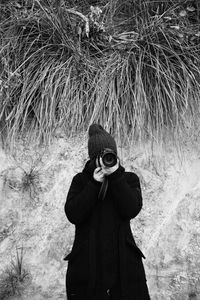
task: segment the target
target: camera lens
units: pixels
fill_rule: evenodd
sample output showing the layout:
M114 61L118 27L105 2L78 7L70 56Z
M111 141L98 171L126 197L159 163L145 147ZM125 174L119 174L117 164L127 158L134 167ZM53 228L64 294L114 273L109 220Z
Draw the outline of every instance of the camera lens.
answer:
M102 160L103 164L107 167L113 167L117 162L117 158L115 154L113 153L107 153L103 155Z

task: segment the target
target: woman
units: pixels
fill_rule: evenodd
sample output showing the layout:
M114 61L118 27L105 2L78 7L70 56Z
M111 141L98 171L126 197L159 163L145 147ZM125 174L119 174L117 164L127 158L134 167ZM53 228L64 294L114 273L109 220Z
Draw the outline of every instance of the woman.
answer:
M99 125L94 124L89 127L88 153L90 159L86 164L82 172L77 174L73 179L70 187L65 205L65 212L69 221L75 225L75 237L72 250L64 259L68 261L68 267L66 277L67 300L104 300L108 299L117 300L150 300L142 259L145 256L137 246L132 235L130 224L130 219L134 218L140 211L142 207L142 199L140 185L138 176L131 172L126 172L117 159L117 147L115 141L112 136ZM105 156L103 156L104 150L112 154L107 158L114 161L114 165L106 162Z

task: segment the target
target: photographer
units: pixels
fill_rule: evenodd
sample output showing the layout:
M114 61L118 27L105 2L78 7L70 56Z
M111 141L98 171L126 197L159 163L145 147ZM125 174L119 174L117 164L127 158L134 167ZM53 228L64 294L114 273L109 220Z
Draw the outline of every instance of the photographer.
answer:
M131 172L125 172L125 170L120 164L117 154L117 149L115 141L112 136L99 125L93 124L89 129L88 151L90 160L86 164L82 172L74 176L68 194L65 206L65 212L68 219L71 223L75 224L75 238L71 252L63 259L68 261L68 267L66 277L67 300L104 300L108 299L117 300L150 300L146 280L145 273L142 261L143 254L136 244L132 235L130 224L130 219L135 218L142 208L142 198L139 180L138 176Z

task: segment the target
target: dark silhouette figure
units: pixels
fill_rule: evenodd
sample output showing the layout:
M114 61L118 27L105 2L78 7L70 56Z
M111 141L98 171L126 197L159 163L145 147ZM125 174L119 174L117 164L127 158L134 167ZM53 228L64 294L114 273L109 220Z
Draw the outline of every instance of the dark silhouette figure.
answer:
M125 171L124 167L121 166L117 155L117 149L115 141L112 136L99 125L93 124L89 129L88 151L90 159L86 164L82 172L74 176L68 194L65 206L65 212L67 217L71 223L75 224L75 237L72 250L64 259L68 261L68 266L66 278L66 288L68 300L104 300L108 299L117 300L150 300L142 259L144 255L135 243L130 226L130 219L135 218L142 208L142 198L140 184L138 176L134 173ZM106 155L102 156L106 148L107 150ZM113 159L115 165L111 164Z

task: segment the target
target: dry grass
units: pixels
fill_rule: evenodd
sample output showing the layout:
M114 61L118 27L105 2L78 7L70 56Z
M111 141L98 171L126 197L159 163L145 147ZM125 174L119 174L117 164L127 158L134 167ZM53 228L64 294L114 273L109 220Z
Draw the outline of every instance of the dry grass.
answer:
M16 11L13 16L3 20L1 24L3 35L1 42L1 67L0 122L2 135L5 139L5 143L12 144L17 138L26 136L27 140L34 139L46 144L50 142L57 128L63 128L67 136L73 135L86 130L91 122L100 122L110 131L123 141L132 140L151 140L162 142L170 137L175 140L180 140L184 133L194 130L196 121L199 117L199 98L200 94L199 63L199 46L200 28L198 12L198 7L194 5L194 1L171 1L155 2L111 0L107 1L99 1L99 7L89 8L89 1L80 7L77 1L40 2L36 1L20 13Z
M41 171L36 165L32 164L30 167L26 168L21 167L20 165L13 167L11 167L5 170L0 173L0 177L2 177L3 181L3 188L6 192L6 188L8 188L12 190L17 192L21 192L23 198L26 195L29 199L29 203L33 206L38 202L39 194L42 190L41 183Z
M17 248L16 253L16 260L12 260L10 264L4 271L1 275L0 278L0 299L3 300L9 299L12 296L18 296L22 295L24 289L28 279L30 276L29 272L24 268L24 264L23 257L24 259L23 252L23 248L21 248L20 254Z

